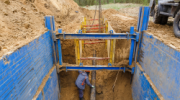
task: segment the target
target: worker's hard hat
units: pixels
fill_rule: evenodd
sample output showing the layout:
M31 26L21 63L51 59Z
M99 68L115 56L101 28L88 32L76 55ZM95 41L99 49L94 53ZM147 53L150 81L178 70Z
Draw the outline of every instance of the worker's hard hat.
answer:
M91 72L89 71L85 70L87 71L84 72Z

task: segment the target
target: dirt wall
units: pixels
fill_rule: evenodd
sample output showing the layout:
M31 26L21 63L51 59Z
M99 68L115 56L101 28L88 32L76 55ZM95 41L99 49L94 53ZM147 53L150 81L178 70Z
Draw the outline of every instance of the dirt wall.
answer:
M74 11L79 11L79 6L72 0L65 0L67 1L61 0L1 0L0 3L0 58L4 55L9 54L26 44L38 37L42 34L46 32L47 30L45 27L44 20L44 16L48 15L52 15L55 16L56 25L56 29L59 28L63 28L64 31L74 32L74 30L78 29L80 24L81 18L83 16L81 12L77 13Z

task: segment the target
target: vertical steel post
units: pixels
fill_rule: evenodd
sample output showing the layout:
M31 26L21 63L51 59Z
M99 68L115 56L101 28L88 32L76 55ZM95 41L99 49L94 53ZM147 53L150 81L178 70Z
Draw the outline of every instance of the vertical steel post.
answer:
M51 27L50 31L50 35L52 39L52 43L53 51L54 63L56 67L57 71L58 74L59 70L59 69L57 65L55 64L57 64L57 60L55 46L54 41L56 41L55 37L53 37L54 30L53 26L54 28L53 24L53 20L54 21L52 16L50 16L50 29Z
M57 39L58 47L59 59L59 65L62 65L63 61L62 63L62 54L61 43L60 39ZM58 32L61 33L62 33L62 29L59 29Z
M131 41L131 45L129 59L129 65L132 65L133 57L134 50L134 46L135 40L132 39ZM130 29L130 33L131 35L134 34L134 27L131 27Z
M95 86L96 80L96 71L92 71L91 76L91 81L93 86ZM95 100L96 98L96 91L95 87L91 89L91 95L90 100ZM94 57L96 57L96 51L94 50L93 58ZM92 61L93 65L96 65L96 61L94 60Z
M61 42L59 38L57 41L58 42L58 46L59 58L59 65L62 65L62 53L61 46Z
M144 16L144 7L142 7L141 15L140 16L139 15L140 19L139 18L140 22L138 26L141 26L139 27L140 29L139 28L140 35L139 33L140 38L139 36L139 41L137 45L135 56L135 67L136 65L136 64L138 56L139 48L141 40L142 34L142 27Z

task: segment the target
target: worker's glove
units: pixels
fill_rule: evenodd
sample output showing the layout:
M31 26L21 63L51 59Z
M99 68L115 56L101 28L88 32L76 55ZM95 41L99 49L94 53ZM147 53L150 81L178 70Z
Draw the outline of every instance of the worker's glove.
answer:
M93 88L94 88L93 84L92 87Z

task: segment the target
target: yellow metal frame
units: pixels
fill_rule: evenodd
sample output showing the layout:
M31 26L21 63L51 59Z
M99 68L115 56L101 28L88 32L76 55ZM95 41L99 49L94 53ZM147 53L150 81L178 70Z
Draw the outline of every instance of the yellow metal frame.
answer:
M108 21L106 19L105 24L106 29L105 27L105 33L109 34L108 33ZM105 40L105 49L107 49L108 41L109 40Z
M78 64L80 64L80 60L81 54L84 48L84 40L75 39L74 41L75 45L75 50L76 60L76 64L80 65ZM84 17L82 24L81 22L81 27L82 33L86 33L86 25L85 27L86 23L86 18ZM83 48L80 47L81 45L82 47ZM80 43L81 43L81 44L80 45Z
M86 25L85 27L86 24L87 26L87 21L86 17L84 17L82 25L83 23L82 27L83 25L83 27L81 30L83 30L82 33L86 33ZM83 40L81 40L82 46L82 52L84 49L84 45L85 41ZM85 28L85 29L83 29L84 28Z
M110 48L110 58L109 63L113 64L114 62L114 57L115 51L116 39L111 39L110 43L111 41L110 45L111 43Z
M75 39L74 41L75 45L75 49L76 59L76 64L78 64L79 66L80 62L80 52L79 39Z
M109 55L108 53L109 57L108 55L109 58L110 56L109 63L113 64L114 63L114 59L115 49L116 39L113 39L109 40L105 40L105 44L107 46L105 46L106 48L109 52L108 51ZM74 40L75 46L76 60L76 64L78 64L79 66L80 62L80 57L82 56L82 52L84 49L84 45L85 41L83 40L76 39ZM86 26L84 25L87 25L87 20L84 16L83 22L81 23L81 27L82 33L86 33ZM103 20L105 21L105 25L106 29L105 27L105 33L109 34L108 33L109 29L108 21L107 20ZM108 41L110 41L109 44L110 42L109 46L110 44L110 50L108 47Z

